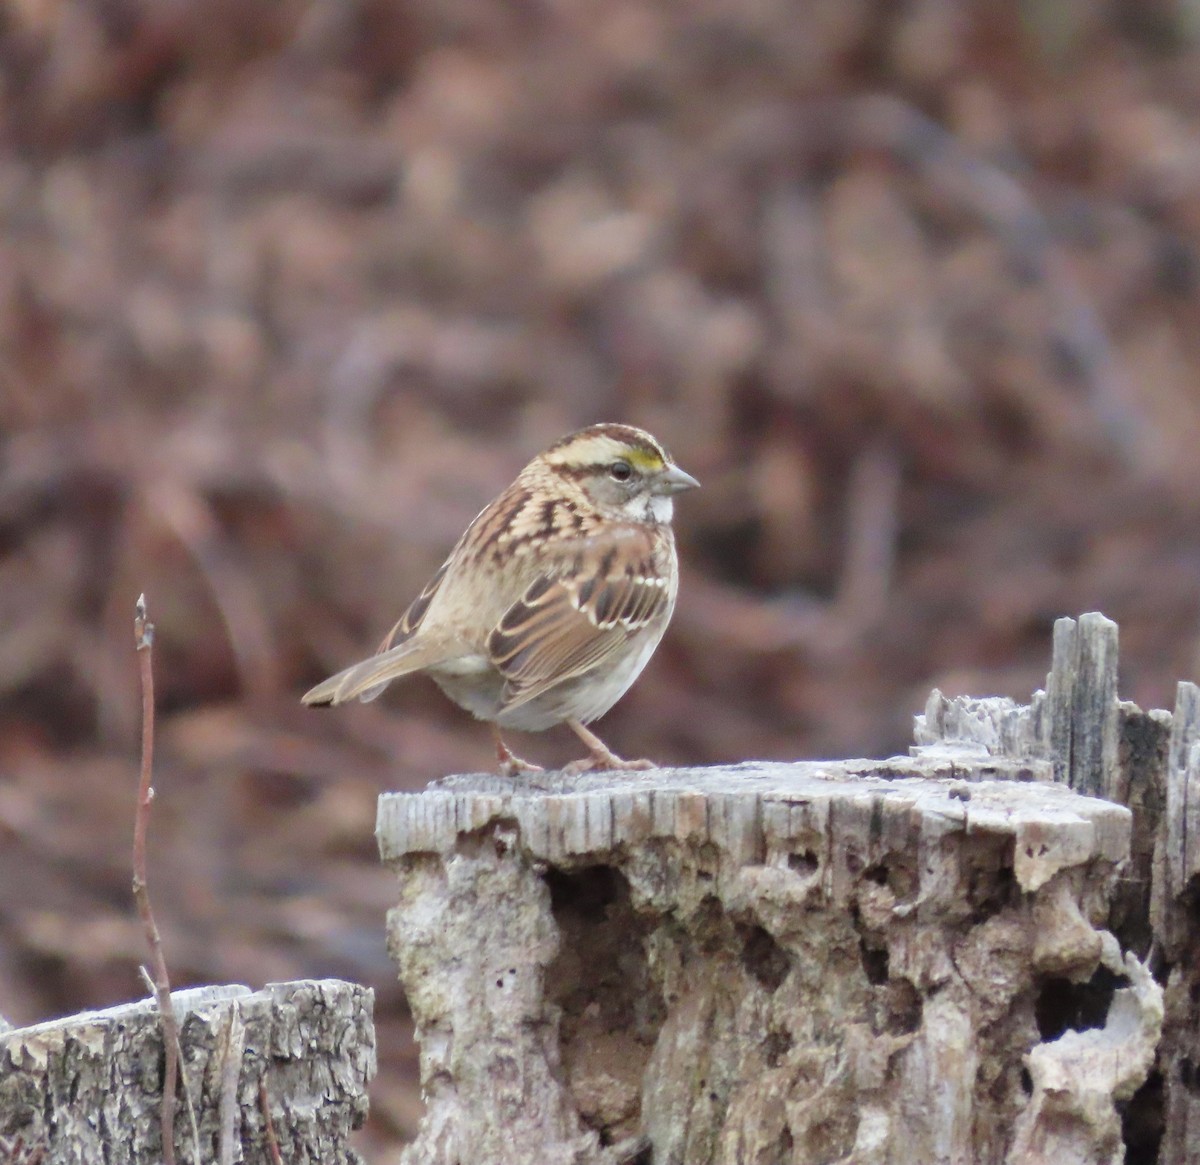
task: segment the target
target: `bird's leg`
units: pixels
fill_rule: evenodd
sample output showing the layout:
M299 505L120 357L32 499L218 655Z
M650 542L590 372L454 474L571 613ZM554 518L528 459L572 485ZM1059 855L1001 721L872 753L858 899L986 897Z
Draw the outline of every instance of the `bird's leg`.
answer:
M536 765L517 756L510 750L503 740L499 726L493 722L491 726L499 764L499 770L502 775L514 777L522 773L536 773L544 771L541 766Z
M644 770L658 767L651 761L646 759L626 760L611 752L601 739L576 719L568 719L566 722L587 747L589 751L588 757L569 763L564 769L564 773L577 773L598 770Z

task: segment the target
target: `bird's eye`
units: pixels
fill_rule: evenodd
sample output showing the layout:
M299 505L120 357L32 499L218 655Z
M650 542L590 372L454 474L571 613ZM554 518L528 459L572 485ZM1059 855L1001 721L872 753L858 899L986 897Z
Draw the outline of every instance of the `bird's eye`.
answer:
M633 473L632 467L629 462L622 460L616 460L609 467L608 471L610 476L615 480L619 482L625 482L629 480Z

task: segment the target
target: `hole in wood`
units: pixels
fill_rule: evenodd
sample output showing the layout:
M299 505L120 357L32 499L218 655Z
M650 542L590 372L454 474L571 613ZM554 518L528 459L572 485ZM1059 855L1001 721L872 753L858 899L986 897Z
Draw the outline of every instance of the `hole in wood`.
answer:
M1200 922L1200 874L1191 877L1186 884L1180 897L1185 910L1190 930L1194 932Z
M910 1034L919 1030L923 1016L923 997L911 983L903 978L888 979L886 991L883 996L883 1002L886 1008L884 1024L886 1030L891 1034L900 1035Z
M886 947L869 946L867 937L863 936L860 940L861 957L864 970L869 983L876 986L880 986L888 983L889 973L889 956Z
M742 941L741 956L742 967L770 992L776 991L786 978L791 965L791 960L787 953L762 926L738 925L737 932Z
M869 880L879 885L887 885L889 881L889 869L887 865L882 863L878 863L870 866L864 871L863 875L864 879Z
M769 1031L763 1045L764 1058L769 1068L776 1068L794 1045L794 1041L790 1032L785 1029L774 1029Z
M653 1165L652 1148L651 1144L647 1144L637 1151L633 1156L623 1159L623 1165Z
M1012 838L982 836L975 840L970 855L970 864L967 874L967 897L972 909L973 922L981 923L998 914L1006 908L1016 904L1020 897L1020 889L1015 877L1013 867L1015 846Z
M644 938L652 922L634 913L628 881L618 869L601 864L574 871L549 869L544 876L550 892L552 913L559 932L559 952L546 971L546 994L561 1010L559 1036L562 1064L579 1116L608 1144L616 1144L639 1133L642 1076L665 1016L665 1004L648 970Z
M551 908L553 913L571 912L590 922L602 922L609 906L619 898L622 888L628 896L628 887L622 875L614 867L597 865L570 874L553 868L546 871L545 880L551 894Z
M1162 1074L1155 1069L1125 1105L1119 1105L1126 1165L1157 1165L1164 1128L1165 1089Z
M806 850L800 853L792 853L788 855L788 865L789 869L803 876L811 876L819 870L819 860L816 854L811 850Z
M907 900L915 894L918 884L915 872L911 865L899 859L899 855L889 855L888 862L876 862L866 867L862 873L862 879L876 885L889 887L897 901Z
M1116 988L1127 985L1127 980L1100 966L1086 983L1075 983L1059 977L1047 979L1043 984L1035 1004L1035 1017L1041 1039L1045 1041L1056 1039L1067 1030L1081 1031L1103 1027Z
M884 938L864 925L858 902L851 905L851 917L853 924L859 935L860 959L868 982L875 986L882 986L888 982L889 974L889 957Z
M716 955L728 949L730 934L729 920L719 899L714 895L706 895L699 904L693 917L692 928L699 950L706 955Z
M1193 1060L1189 1057L1182 1057L1178 1065L1178 1074L1180 1081L1188 1091L1195 1093L1200 1091L1200 1075Z

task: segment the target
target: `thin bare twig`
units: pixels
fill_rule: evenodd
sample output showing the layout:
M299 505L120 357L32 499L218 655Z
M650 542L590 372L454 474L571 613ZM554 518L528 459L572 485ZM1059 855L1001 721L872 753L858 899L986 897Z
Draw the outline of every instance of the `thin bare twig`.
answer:
M179 1071L180 1090L184 1101L184 1108L189 1120L193 1151L193 1161L199 1163L201 1159L198 1120L183 1061L181 1045L177 1030L174 1043ZM152 994L156 993L155 983L146 967L142 964L139 968L140 975L148 991Z
M263 1116L265 1137L272 1165L283 1165L281 1154L270 1112L265 1074L259 1083L259 1098L260 1108Z
M150 808L154 793L151 781L153 761L154 729L154 696L152 658L154 625L148 621L145 596L140 595L136 606L134 624L135 644L139 660L142 700L142 743L139 794L136 810L133 850L133 893L149 946L155 994L162 1020L164 1036L164 1070L161 1120L163 1165L175 1165L174 1137L175 1097L178 1069L178 1032L171 996L169 978L160 935L153 916L146 878L146 839Z

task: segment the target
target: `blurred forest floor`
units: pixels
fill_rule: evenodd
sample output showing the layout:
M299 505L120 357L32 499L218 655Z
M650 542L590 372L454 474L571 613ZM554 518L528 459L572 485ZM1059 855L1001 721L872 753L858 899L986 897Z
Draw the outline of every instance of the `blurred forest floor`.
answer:
M306 686L371 650L476 511L550 439L595 419L647 426L705 486L678 506L684 579L676 621L646 675L601 727L614 749L677 763L903 751L928 689L1026 697L1045 677L1053 619L1097 608L1121 623L1123 697L1170 707L1177 678L1196 678L1200 635L1200 48L1189 5L1161 0L973 2L561 0L555 4L463 0L5 0L0 20L0 1011L19 1023L138 996L142 940L128 890L139 715L131 617L142 590L158 628L160 731L150 878L176 985L341 974L376 988L381 1067L364 1147L370 1156L411 1135L419 1115L416 1062L382 927L394 885L377 863L372 832L377 793L492 764L487 732L419 681L372 705L316 714L297 703ZM550 733L521 747L549 764L576 754L567 734Z

